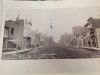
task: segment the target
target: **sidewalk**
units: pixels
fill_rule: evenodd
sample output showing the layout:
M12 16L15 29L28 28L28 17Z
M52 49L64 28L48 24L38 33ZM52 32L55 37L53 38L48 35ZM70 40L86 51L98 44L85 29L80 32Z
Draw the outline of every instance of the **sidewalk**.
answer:
M31 47L30 49L26 49L14 51L3 53L3 55L12 54L21 53L22 52L26 52L31 50Z
M94 47L88 47L80 46L81 47L80 48L88 49L99 50L100 50L100 48ZM74 46L76 47L80 47L79 46L78 46Z
M31 51L33 48L29 48L31 49L25 49L13 51L3 53L3 55L12 54L21 53ZM37 52L38 50L37 47L35 48L34 48L34 52ZM43 47L44 46L39 46L41 47L38 47L39 48Z

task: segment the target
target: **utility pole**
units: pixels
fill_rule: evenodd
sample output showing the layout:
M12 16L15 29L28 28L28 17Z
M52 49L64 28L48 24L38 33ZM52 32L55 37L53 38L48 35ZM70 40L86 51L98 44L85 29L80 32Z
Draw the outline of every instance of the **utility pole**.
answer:
M19 53L18 50L19 52L18 45L18 33L19 29L18 31L19 19L19 13L17 19L16 17L17 25L17 50L18 60L19 58Z

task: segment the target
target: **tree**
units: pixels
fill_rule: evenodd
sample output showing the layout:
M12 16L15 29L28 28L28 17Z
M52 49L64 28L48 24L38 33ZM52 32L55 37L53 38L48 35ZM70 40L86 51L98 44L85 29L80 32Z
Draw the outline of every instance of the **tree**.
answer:
M74 35L70 34L66 33L67 34L62 35L58 43L63 46L70 46L72 44L73 36Z
M74 35L76 40L76 44L79 45L79 41L80 43L79 38L82 34L82 36L85 35L86 35L88 29L84 27L78 26L72 28L73 32Z

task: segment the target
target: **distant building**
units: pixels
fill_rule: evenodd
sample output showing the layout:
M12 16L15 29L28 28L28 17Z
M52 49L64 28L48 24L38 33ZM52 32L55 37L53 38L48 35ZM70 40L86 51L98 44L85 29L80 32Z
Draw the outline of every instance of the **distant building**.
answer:
M31 35L31 43L32 47L36 47L41 46L53 44L55 43L52 37L50 37L44 34L42 34L38 32L33 32L32 30Z
M32 42L31 40L32 44L32 46L33 44L35 48L36 47L40 46L40 44L41 34L36 32L35 32L32 38Z
M4 29L5 27L4 32L3 47L3 49L13 48L17 49L21 49L30 48L31 36L31 27L32 23L26 19L25 20L23 19L19 19L19 16L18 16L15 21L11 20L5 21L5 25Z

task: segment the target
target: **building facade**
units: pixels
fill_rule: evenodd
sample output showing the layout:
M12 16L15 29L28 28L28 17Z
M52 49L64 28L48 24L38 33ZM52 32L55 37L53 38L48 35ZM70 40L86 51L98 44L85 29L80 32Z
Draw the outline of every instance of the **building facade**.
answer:
M5 27L4 32L3 47L3 49L13 48L16 49L22 49L29 48L30 47L31 35L30 36L31 32L31 24L32 26L31 22L27 22L29 21L23 19L19 19L19 17L17 17L15 21L11 20L5 21L5 25L4 29Z
M95 19L92 17L90 17L87 21L87 22L84 26L84 27L86 30L87 31L83 34L82 34L79 36L80 38L81 43L79 44L82 46L95 47L100 47L100 19Z

